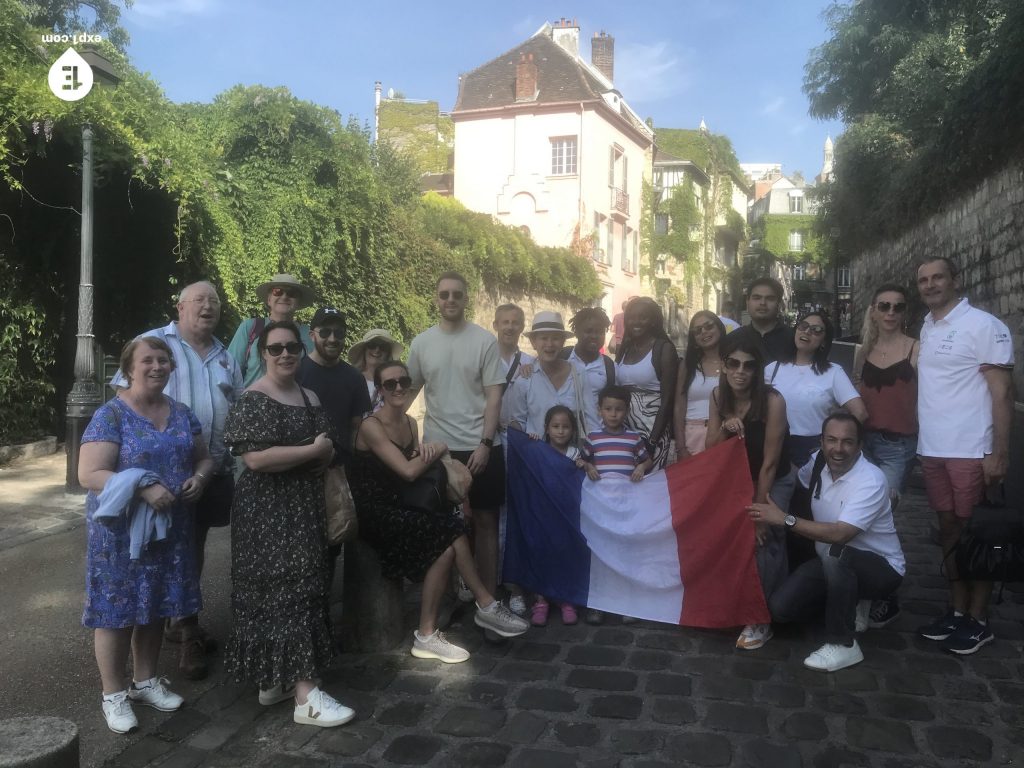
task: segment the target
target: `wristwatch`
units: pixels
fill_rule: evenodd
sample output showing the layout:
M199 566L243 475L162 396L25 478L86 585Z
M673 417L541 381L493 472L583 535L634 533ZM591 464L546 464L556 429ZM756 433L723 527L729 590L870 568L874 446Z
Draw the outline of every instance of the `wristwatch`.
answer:
M796 525L797 519L793 514L787 514L784 519L784 523L786 527L791 528Z
M481 438L480 444L489 448L493 447L493 439L489 438Z

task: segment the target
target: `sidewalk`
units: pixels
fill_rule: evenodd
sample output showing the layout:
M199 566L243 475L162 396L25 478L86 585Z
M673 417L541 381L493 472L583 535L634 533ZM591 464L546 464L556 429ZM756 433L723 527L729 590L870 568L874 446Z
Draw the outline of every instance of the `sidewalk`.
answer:
M734 649L735 632L710 632L651 624L562 627L556 615L547 628L532 629L524 638L495 646L484 643L467 610L448 633L474 654L468 663L447 666L410 657L407 643L392 653L341 656L324 676L324 688L358 711L352 724L325 730L292 724L289 704L261 708L254 687L223 682L156 726L145 716L144 728L108 766L182 768L225 766L266 767L368 765L501 766L709 766L918 768L924 766L1024 765L1024 589L1006 589L1004 604L992 607L992 627L998 639L973 657L955 658L914 634L915 627L943 611L947 589L938 569L939 550L930 540L931 515L920 491L912 488L897 518L910 569L901 594L904 614L890 628L869 631L860 639L866 658L862 664L829 676L803 668L802 659L820 644L821 627L783 628L762 650L745 653Z
M0 467L0 551L77 526L84 521L84 493L65 493L66 456L61 448L57 453L35 459L21 459Z

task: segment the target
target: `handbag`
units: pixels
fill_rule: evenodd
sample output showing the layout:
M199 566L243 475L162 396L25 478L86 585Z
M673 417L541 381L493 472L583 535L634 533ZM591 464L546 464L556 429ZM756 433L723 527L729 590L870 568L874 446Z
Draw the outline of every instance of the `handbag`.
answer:
M358 534L358 522L354 502L343 466L330 466L323 472L323 482L325 502L325 515L328 543L333 546L356 538ZM316 420L311 403L304 390L300 389L313 430L313 434L296 444L300 445L311 444L316 436Z
M471 472L465 465L446 454L441 460L447 475L447 499L455 504L461 504L468 496L473 479Z
M323 474L325 495L327 534L329 545L335 545L355 539L358 535L358 522L355 505L343 466L328 467Z
M992 499L988 494L974 509L971 516L967 521L955 546L955 559L960 578L981 581L1018 582L1024 581L1024 517L1018 509L1006 505L1005 488L1001 487L997 497Z
M433 514L441 507L447 498L448 488L447 473L442 461L435 461L421 475L406 484L402 490L401 497L401 503L403 507L410 510Z

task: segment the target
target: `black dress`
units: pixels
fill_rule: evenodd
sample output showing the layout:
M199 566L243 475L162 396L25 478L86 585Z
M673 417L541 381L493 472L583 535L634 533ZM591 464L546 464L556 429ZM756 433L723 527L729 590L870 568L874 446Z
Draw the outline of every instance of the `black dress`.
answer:
M267 689L277 684L315 678L332 658L332 641L327 608L327 583L325 497L322 477L300 467L281 472L259 472L245 469L237 482L232 508L232 605L234 621L224 664L237 681L248 679ZM236 455L277 446L295 446L330 428L321 408L287 405L259 392L245 392L231 410L225 427L225 442Z
M388 578L422 581L427 570L450 545L466 532L466 526L452 504L446 501L431 514L405 509L401 505L401 493L405 483L372 452L355 449L349 481L358 516L360 537L377 551L383 575ZM392 442L408 460L417 456L410 429L410 440L405 446Z

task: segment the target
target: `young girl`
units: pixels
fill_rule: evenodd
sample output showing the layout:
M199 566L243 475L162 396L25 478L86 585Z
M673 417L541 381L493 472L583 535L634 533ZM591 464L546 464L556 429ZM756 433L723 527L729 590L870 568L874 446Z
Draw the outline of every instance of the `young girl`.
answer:
M544 441L574 462L579 457L577 420L571 409L563 405L555 405L546 412L544 420ZM549 606L548 600L543 596L538 594L532 607L531 623L536 626L545 626L548 620ZM559 603L563 625L573 625L577 623L578 617L575 607L568 603Z
M578 446L578 429L575 414L565 405L556 405L549 409L545 415L544 426L545 430L544 441L574 462L580 454Z

